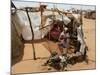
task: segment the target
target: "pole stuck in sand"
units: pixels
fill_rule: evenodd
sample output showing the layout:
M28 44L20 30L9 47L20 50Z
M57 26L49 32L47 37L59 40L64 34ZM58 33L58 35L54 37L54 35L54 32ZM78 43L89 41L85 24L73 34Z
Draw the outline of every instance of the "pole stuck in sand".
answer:
M29 8L26 8L26 12L29 22L32 34L32 41L31 41L33 49L33 59L36 60L36 57L34 45L33 42L34 44L34 34L31 21L28 11Z

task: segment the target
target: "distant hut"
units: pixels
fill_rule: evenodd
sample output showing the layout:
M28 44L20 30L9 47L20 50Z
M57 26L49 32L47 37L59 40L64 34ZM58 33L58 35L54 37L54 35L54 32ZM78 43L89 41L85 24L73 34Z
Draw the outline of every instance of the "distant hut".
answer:
M90 12L92 13L92 19L96 19L96 12L94 11Z
M96 11L88 11L86 12L84 17L88 19L96 19Z

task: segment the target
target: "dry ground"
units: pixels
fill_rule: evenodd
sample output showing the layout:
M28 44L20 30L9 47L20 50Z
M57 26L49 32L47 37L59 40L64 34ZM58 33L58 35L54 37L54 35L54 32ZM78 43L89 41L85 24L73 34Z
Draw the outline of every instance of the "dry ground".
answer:
M38 60L33 60L32 49L32 48L31 44L25 44L25 46L23 60L13 66L12 67L12 74L21 73L27 73L40 72L44 72L57 71L54 69L48 70L48 66L42 66L47 59L47 57L51 56L50 55L50 53L49 49L56 49L58 48L56 44L51 42L44 42L46 41L39 43L35 43L35 48L37 59ZM68 65L67 69L70 71L70 70L74 70L89 69L95 69L95 49L96 51L95 46L95 39L96 41L95 36L96 38L95 34L95 30L96 32L95 27L95 20L87 19L83 19L83 24L84 24L83 26L85 38L85 40L89 50L88 51L89 64L86 64L85 62L74 64L76 65ZM59 50L58 51L59 53Z

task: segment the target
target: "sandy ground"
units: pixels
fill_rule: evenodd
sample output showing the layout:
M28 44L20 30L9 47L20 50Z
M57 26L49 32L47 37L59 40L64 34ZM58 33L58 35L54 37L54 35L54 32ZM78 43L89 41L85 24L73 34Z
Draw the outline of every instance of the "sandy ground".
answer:
M12 67L12 74L21 73L27 73L42 72L47 72L56 71L56 70L52 68L51 70L48 70L48 66L43 66L43 65L46 61L50 55L50 49L58 49L58 46L54 43L49 41L47 42L43 41L45 42L37 43L34 44L35 48L36 56L37 60L33 60L33 56L32 52L33 53L32 49L32 45L30 44L25 44L24 55L22 61L21 61L13 66ZM95 33L95 20L87 19L83 19L83 24L85 25L83 25L85 40L89 50L88 51L88 55L89 63L87 64L84 62L78 63L74 65L68 65L67 69L68 71L75 70L90 69L95 69L95 49L96 51L95 46L95 36L96 38ZM58 52L59 54L59 49Z

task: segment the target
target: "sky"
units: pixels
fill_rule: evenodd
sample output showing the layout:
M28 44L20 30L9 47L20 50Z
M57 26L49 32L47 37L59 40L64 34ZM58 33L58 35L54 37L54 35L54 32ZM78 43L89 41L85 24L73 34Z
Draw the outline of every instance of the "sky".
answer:
M73 8L86 10L90 9L91 10L95 10L95 6L91 5L78 5L70 4L66 4L56 3L58 4L54 3L48 3L44 2L46 3L41 3L42 4L48 5L47 6L47 8L50 9L54 7L54 6L60 9L65 10ZM39 7L40 4L40 2L28 1L17 1L13 0L13 2L16 6L16 7L20 8L25 7Z

